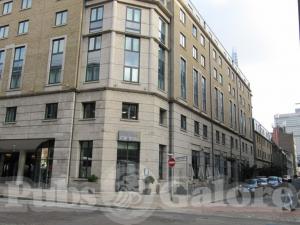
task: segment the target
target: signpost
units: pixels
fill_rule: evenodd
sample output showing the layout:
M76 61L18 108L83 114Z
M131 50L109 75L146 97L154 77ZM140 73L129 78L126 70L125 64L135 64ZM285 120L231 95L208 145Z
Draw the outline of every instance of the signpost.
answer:
M174 164L176 163L174 158L170 157L168 161L168 165L171 169L172 168L176 165Z

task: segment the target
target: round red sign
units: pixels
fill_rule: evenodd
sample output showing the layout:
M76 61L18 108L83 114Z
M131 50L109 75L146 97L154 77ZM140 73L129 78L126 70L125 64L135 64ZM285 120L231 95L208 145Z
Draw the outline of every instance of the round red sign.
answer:
M168 166L172 168L173 167L175 166L175 159L174 158L170 158L168 161Z

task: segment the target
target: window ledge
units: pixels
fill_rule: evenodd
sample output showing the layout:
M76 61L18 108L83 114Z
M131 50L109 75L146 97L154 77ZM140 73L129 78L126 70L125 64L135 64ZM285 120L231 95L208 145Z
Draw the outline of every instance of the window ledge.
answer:
M129 119L125 119L121 118L120 121L127 122L133 122L137 123L141 121L137 120Z
M97 119L95 118L81 118L83 119L79 119L79 121L95 121Z
M25 11L31 9L33 7L28 7L30 8L25 8L19 10L21 11Z
M56 28L63 27L67 25L67 23L64 24L56 25L51 26L53 27L51 28Z
M159 124L161 127L168 128L168 125L166 124Z
M43 119L42 122L57 122L59 120L57 119Z
M73 181L82 182L88 182L88 179L86 178L74 178Z
M17 123L18 122L3 122L4 125L13 125Z
M7 37L2 37L4 38L0 38L0 40L4 40L9 38Z
M200 134L198 134L194 133L194 136L199 137L200 137Z
M24 32L26 33L22 33L15 35L18 37L19 36L23 36L28 34L30 32Z
M142 85L138 82L124 81L124 79L121 83L125 84L136 85Z
M5 91L7 92L14 92L21 91L21 89L20 88L17 88L13 89L9 89Z
M11 12L8 13L0 15L3 16L11 15L13 13Z
M84 81L83 84L88 84L97 83L101 82L98 80L94 80L92 81Z
M59 83L54 83L56 84L46 84L45 87L50 87L57 86L61 86L63 84Z
M187 130L185 130L181 128L180 129L181 131L185 133L187 133Z

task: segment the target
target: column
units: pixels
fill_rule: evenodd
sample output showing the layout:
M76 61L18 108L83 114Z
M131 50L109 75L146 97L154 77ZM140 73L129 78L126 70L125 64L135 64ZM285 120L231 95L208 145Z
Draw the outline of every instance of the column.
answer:
M24 172L26 157L26 152L24 151L20 151L19 156L18 169L17 176L16 185L18 185L23 184L23 180Z

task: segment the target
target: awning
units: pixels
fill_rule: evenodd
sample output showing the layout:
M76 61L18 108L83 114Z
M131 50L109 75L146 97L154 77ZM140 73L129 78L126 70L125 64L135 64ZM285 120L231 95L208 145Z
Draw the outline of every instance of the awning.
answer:
M35 151L41 143L42 143L49 140L50 139L26 139L20 140L22 139L10 140L1 140L0 138L0 152L20 151Z

